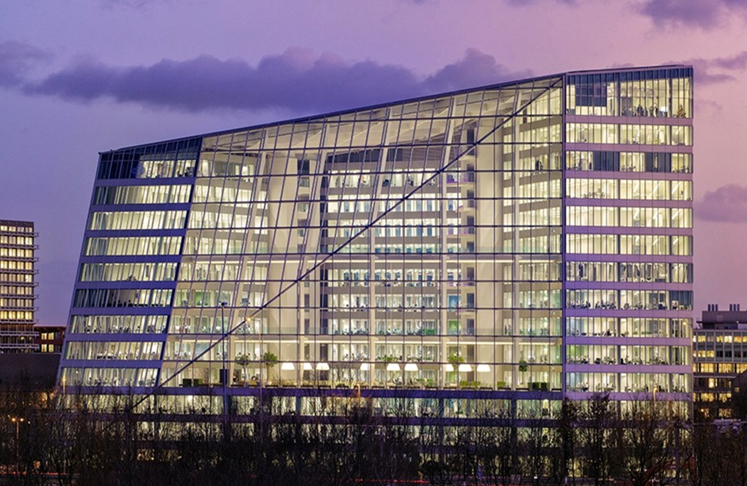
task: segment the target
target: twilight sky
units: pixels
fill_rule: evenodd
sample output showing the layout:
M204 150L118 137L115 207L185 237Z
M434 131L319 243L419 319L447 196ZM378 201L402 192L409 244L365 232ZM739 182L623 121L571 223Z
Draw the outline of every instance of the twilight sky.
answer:
M747 0L304 0L25 0L0 3L0 219L35 220L39 237L39 323L60 325L66 322L99 151L299 116L551 73L629 65L689 63L696 67L695 171L696 189L696 308L697 313L709 303L747 302L747 105Z

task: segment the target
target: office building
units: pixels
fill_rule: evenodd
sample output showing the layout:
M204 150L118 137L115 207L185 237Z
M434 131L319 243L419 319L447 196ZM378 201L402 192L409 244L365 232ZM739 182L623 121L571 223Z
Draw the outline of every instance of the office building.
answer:
M459 411L450 398L514 401L516 415L555 414L563 398L582 399L603 392L621 402L656 396L673 401L686 414L691 402L692 256L692 69L684 65L565 73L347 111L104 152L100 156L58 380L73 385L144 394L158 388L177 410L198 394L209 395L217 410L228 396L235 411L249 410L260 392L277 400L277 410L304 413L316 394L359 392L383 400L404 389L422 411L436 405L443 414Z
M718 304L709 304L707 310L702 312L702 317L694 331L693 347L694 361L693 369L694 377L694 410L696 419L726 419L734 417L733 411L732 394L736 378L747 370L747 311L742 311L739 304L729 304L729 310L719 310Z
M35 313L36 296L35 291L36 235L33 222L0 220L0 353L17 353L32 352L36 350L34 326L36 322Z
M61 354L66 326L59 326L47 325L45 326L36 326L35 330L37 334L36 339L37 348L40 353L46 353Z

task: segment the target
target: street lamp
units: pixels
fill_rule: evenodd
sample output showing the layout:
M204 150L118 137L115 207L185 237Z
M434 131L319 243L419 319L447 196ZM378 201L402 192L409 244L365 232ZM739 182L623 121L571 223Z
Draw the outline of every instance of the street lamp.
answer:
M228 406L227 401L227 387L228 371L226 365L226 360L227 348L226 344L227 334L227 327L225 321L225 307L227 303L226 301L220 302L221 316L221 327L223 335L222 344L222 369L220 373L222 379L223 391L223 406L224 424L227 423Z
M259 397L260 415L263 427L264 414L263 416L264 408L263 383L263 375L262 370L264 362L263 335L263 324L264 320L260 319L259 324L259 390Z
M11 417L11 421L15 424L16 432L16 441L15 445L16 451L16 457L18 460L19 454L19 432L20 424L24 422L24 418L20 417Z

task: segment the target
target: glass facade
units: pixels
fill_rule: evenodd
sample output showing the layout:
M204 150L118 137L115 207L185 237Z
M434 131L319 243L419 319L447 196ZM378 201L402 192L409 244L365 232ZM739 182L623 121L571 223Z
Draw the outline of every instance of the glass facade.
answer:
M739 403L733 403L732 398L733 393L739 393L744 386L744 373L747 369L747 311L740 310L740 304L729 304L729 310L720 310L717 304L709 304L707 310L703 312L693 336L694 376L694 387L693 392L695 417L699 419L727 419L739 417Z
M59 377L69 385L171 389L174 394L199 392L201 385L220 385L237 397L256 387L317 388L409 389L416 393L486 392L494 399L547 400L541 407L555 409L564 395L578 399L603 390L624 401L652 391L683 402L690 401L692 304L692 70L686 66L557 75L341 113L108 152L101 155Z
M36 272L35 241L36 235L33 222L0 220L0 353L32 352L39 349L36 339L37 334L34 330L36 309L35 278Z

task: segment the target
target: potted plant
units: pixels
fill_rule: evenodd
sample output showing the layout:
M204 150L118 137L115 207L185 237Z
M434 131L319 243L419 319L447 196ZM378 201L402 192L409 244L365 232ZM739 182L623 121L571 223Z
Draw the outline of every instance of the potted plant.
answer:
M456 381L458 387L459 385L459 365L465 362L464 358L458 353L451 353L447 359L448 363L452 365L453 369L456 373Z
M242 369L242 379L246 385L246 367L250 364L251 360L250 355L243 353L236 356L236 362Z
M268 351L263 354L261 359L262 363L267 369L267 380L269 383L270 371L278 362L278 357L273 353Z
M520 359L519 362L519 368L518 368L520 372L524 372L528 371L528 364L526 360L522 359Z

